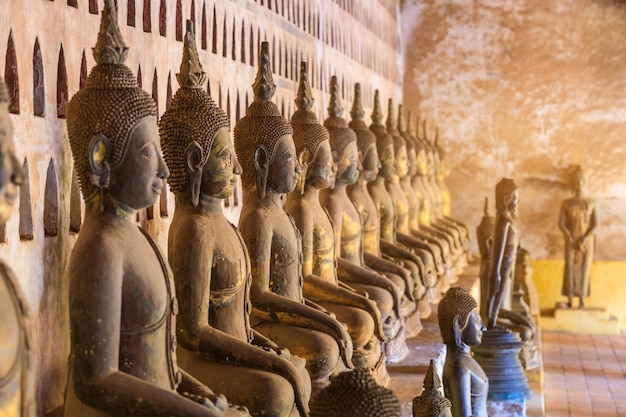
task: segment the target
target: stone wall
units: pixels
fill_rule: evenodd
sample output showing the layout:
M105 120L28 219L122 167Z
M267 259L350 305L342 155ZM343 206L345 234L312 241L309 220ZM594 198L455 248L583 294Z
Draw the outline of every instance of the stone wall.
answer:
M590 174L589 194L597 201L600 225L597 242L597 259L625 261L626 207L626 92L626 10L623 0L403 0L402 27L407 70L404 81L405 108L417 111L430 122L431 129L438 124L443 145L447 148L452 172L447 182L452 194L453 215L465 221L472 231L481 220L484 196L489 196L493 212L494 185L502 177L513 177L520 188L521 204L518 224L524 244L535 259L562 257L563 240L557 225L560 202L570 195L566 183L572 164L581 164Z
M229 114L232 125L243 115L252 96L251 85L255 76L260 40L269 40L277 92L274 99L287 118L293 112L300 60L308 61L319 118L325 119L330 76L339 76L344 100L351 101L355 81L363 84L364 105L369 113L375 88L381 89L381 99L401 99L401 57L398 50L398 1L391 0L117 0L120 28L130 49L127 64L138 76L143 88L156 99L160 113L164 112L177 88L175 75L180 65L185 18L193 20L201 58L209 79L208 87L215 101ZM94 63L91 52L97 37L103 0L0 0L0 74L6 79L15 98L11 106L17 155L27 166L28 182L21 190L19 207L0 234L0 255L17 274L34 315L40 349L38 402L41 416L61 406L66 379L69 345L67 265L80 223L82 204L75 180L64 118L67 101L78 90ZM174 207L173 196L168 192L155 207L140 213L139 223L155 237L165 252L167 230ZM241 189L227 204L228 216L236 222L241 205Z

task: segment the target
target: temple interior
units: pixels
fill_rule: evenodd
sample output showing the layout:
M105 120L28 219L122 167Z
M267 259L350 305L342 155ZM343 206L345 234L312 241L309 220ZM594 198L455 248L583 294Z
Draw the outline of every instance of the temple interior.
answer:
M561 292L566 256L560 220L561 202L572 196L570 179L580 165L588 176L587 196L595 202L597 221L590 290L584 306L604 314L599 323L591 320L589 327L618 333L626 327L626 244L626 141L623 136L626 114L626 2L617 0L278 0L115 0L119 29L129 50L125 63L136 77L137 84L155 101L159 118L169 109L176 94L188 19L193 23L197 52L208 81L202 86L226 116L231 134L256 98L252 86L260 66L261 42L267 42L275 92L271 100L287 121L297 112L302 61L308 63L308 80L314 101L309 109L321 125L331 116L328 103L338 96L343 104L343 117L348 121L358 82L366 126L373 123L375 96L380 100L383 116L398 116L398 104L402 105L405 128L444 150L449 218L459 221L428 238L430 248L417 251L428 252L465 226L468 233L467 264L462 280L476 299L480 258L477 228L483 218L486 198L489 213L496 214L495 186L503 178L513 179L518 188L519 212L515 225L521 246L528 252L541 327L568 332L584 331L581 316L566 318L564 325L552 314L568 300ZM7 84L15 154L25 173L13 212L0 229L0 257L13 272L30 311L37 357L34 361L36 416L62 416L68 382L70 346L70 257L87 215L68 135L68 102L82 89L96 63L92 50L97 42L104 0L0 0L0 76ZM155 204L137 211L136 222L167 255L168 235L178 203L167 182ZM241 218L246 190L239 179L232 194L222 202L225 217L236 226ZM413 306L407 318L436 313L442 286L427 286L424 305ZM415 381L414 396L419 396L425 367ZM388 342L388 357L400 348ZM420 344L407 337L411 350ZM419 359L428 366L429 357Z

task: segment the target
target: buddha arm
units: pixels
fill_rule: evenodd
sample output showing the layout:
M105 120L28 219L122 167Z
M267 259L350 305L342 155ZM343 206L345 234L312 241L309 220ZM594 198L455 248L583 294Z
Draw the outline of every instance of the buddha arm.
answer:
M440 275L445 273L443 262L441 257L441 253L436 246L432 246L422 240L400 233L396 233L396 238L397 242L403 245L407 246L411 248L415 248L427 252L431 256L434 263L435 268Z
M559 222L558 224L560 229L564 235L566 240L567 241L571 241L572 237L569 229L568 228L567 215L566 206L567 200L562 203L559 218Z
M494 232L494 238L491 253L489 273L489 301L490 305L489 312L489 327L493 327L496 323L500 307L502 291L504 286L501 280L509 278L501 275L501 270L505 254L505 247L507 242L510 225L509 221L503 218L499 213L496 218Z
M168 390L123 372L119 371L120 329L122 306L122 292L124 275L123 260L125 255L114 245L99 241L83 252L74 254L75 259L88 258L89 262L72 262L70 269L71 284L70 297L71 342L73 363L71 369L76 395L84 404L115 415L120 414L138 416L168 417L172 415L195 417L217 417L222 415L224 411L219 411L219 404L211 404L211 409L185 398L172 390Z
M382 252L387 255L396 258L408 259L418 265L423 275L425 272L425 266L423 260L413 252L406 248L387 241L381 240L380 244Z
M452 380L447 383L446 396L449 398L453 406L453 415L456 417L472 417L471 396L471 378L470 371L461 365L457 367L455 374L448 377Z
M392 273L402 277L405 282L405 294L410 301L415 301L413 295L412 291L414 284L410 271L399 265L393 262L368 253L363 253L363 256L365 264L375 270L381 272Z

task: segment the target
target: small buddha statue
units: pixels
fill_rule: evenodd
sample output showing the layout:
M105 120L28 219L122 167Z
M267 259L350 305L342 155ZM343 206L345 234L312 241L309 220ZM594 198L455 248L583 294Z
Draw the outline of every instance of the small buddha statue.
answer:
M435 366L435 362L431 358L430 363L423 382L423 390L420 396L413 399L413 417L452 417L451 404L450 400L441 394L441 382Z
M559 221L559 227L563 234L565 243L565 268L563 278L562 295L567 296L567 306L571 308L574 296L579 298L579 308L585 307L584 299L589 296L591 270L595 248L595 230L598 226L595 202L586 196L586 187L589 179L581 166L576 165L570 180L570 185L574 196L563 201L560 212Z
M33 417L37 414L34 396L35 368L35 351L31 318L28 306L17 279L7 265L0 260L0 382L0 414L8 416L25 417ZM4 80L0 77L0 224L5 224L9 217L18 194L17 188L23 183L24 175L21 165L15 155L12 126L8 111L9 96Z
M446 346L446 356L443 371L443 378L444 394L452 403L452 417L487 417L487 397L489 389L489 381L484 371L470 353L470 347L481 343L484 326L477 309L477 303L467 291L460 287L451 287L439 303L438 312L439 326L443 341Z
M65 402L65 417L140 416L248 416L246 408L229 408L225 397L214 392L178 367L176 357L176 323L177 305L170 268L155 242L136 225L136 212L155 203L169 171L162 157L157 128L157 110L153 99L137 85L136 77L124 63L128 51L117 25L116 7L113 0L106 0L100 30L94 53L96 64L83 87L70 101L67 112L68 134L75 166L86 205L85 218L70 259L69 277L71 341L70 370Z
M369 275L367 283L361 283L347 276L345 281L355 289L367 292L372 299L379 300L383 291L382 296L387 297L391 295L399 316L388 315L384 321L385 331L389 341L386 345L391 348L392 342L398 346L394 349L386 350L387 360L399 360L408 353L404 334L403 321L407 316L415 311L415 304L402 298L408 283L412 289L412 282L405 282L403 277L392 273L379 274L373 269L368 268L363 259L362 240L363 240L361 216L347 194L347 187L357 181L359 174L359 164L356 132L348 127L348 123L342 116L343 110L341 102L337 77L332 75L330 104L328 109L329 115L324 124L328 131L332 154L337 169L333 186L320 191L320 202L329 214L335 234L335 247L339 249L338 264L342 269L356 264L360 273ZM387 313L378 304L384 317Z
M495 221L494 217L489 213L488 197L485 196L483 216L480 223L476 229L477 242L481 261L479 270L480 292L480 313L483 320L488 320L489 298L489 274L490 248L492 244Z
M293 190L301 169L295 157L291 127L271 100L274 90L267 44L262 44L258 77L254 85L255 101L250 105L247 115L239 121L235 129L235 143L237 151L244 164L244 171L253 174L244 176L244 189L245 195L239 226L250 255L252 280L250 289L252 306L251 322L252 328L306 360L306 367L310 376L314 395L320 389L328 385L330 376L352 367L353 345L347 327L324 309L307 299L304 294L301 261L301 238L292 220L282 207L283 194ZM257 160L255 156L262 156L263 160Z
M289 194L284 209L291 215L302 236L302 272L304 276L305 295L336 315L339 320L346 323L353 342L354 351L353 362L356 367L372 369L378 381L384 384L388 378L380 343L387 340L385 331L390 329L382 323L390 316L394 319L394 301L390 292L379 292L370 299L365 293L359 292L349 285L353 283L373 283L372 278L380 279L378 275L370 272L361 274L357 266L346 262L339 265L335 250L335 235L330 218L320 203L319 192L330 186L334 178L334 166L327 128L320 125L312 110L313 100L306 72L306 65L301 65L300 83L296 100L297 111L293 115L291 121L296 156L302 170L296 189Z
M311 402L311 417L401 417L401 403L392 391L377 384L368 371L364 370L355 370L350 372L346 372L334 377L329 386L321 392L319 396Z
M513 221L517 217L519 202L518 188L512 179L504 178L496 186L495 190L496 208L496 215L494 227L493 242L491 249L489 273L488 277L489 293L488 328L496 327L499 311L510 294L510 286L515 265L517 248L519 243L517 230Z
M249 318L249 293L251 277L250 260L239 231L227 220L222 211L222 200L231 196L242 169L236 158L229 132L229 118L213 101L203 87L206 77L198 57L191 22L189 20L184 42L182 63L177 77L180 87L160 121L160 131L165 159L173 174L167 179L176 198L176 207L168 237L168 258L173 271L179 305L177 325L178 345L177 352L178 364L199 380L238 404L245 405L253 416L290 416L296 405L302 416L306 415L311 386L309 376L304 368L304 361L252 329Z

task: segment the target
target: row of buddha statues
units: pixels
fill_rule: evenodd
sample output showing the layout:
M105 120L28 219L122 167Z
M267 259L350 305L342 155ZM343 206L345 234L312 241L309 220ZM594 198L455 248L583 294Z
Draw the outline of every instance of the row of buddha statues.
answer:
M443 149L403 125L402 109L396 122L391 102L386 126L377 93L370 128L365 123L358 83L349 123L344 117L336 78L332 78L329 116L322 125L315 116L306 63L302 63L294 116L288 122L272 101L274 90L268 44L262 43L253 101L230 135L229 119L202 87L207 78L199 59L190 21L187 25L180 71L176 76L180 87L159 121L154 100L138 86L133 72L123 63L129 51L119 31L114 0L106 0L94 52L96 63L82 89L73 96L66 111L69 142L85 205L85 219L72 252L69 267L71 347L64 413L66 417L135 416L314 416L314 400L342 374L350 374L357 385L373 387L387 383L386 362L401 361L407 353L406 338L417 334L434 301L468 262L468 229L449 215L449 195L442 180L447 170ZM8 333L20 336L0 340L0 407L6 415L31 416L35 407L27 371L33 364L27 307L8 268L3 266L0 308L11 324ZM13 150L7 92L0 87L0 129L2 136L0 220L6 221L23 175ZM177 204L169 231L167 256L135 222L137 211L156 203L166 178ZM223 215L222 201L232 195L240 176L245 201L237 228ZM394 402L358 415L396 415ZM446 332L457 331L451 321Z

